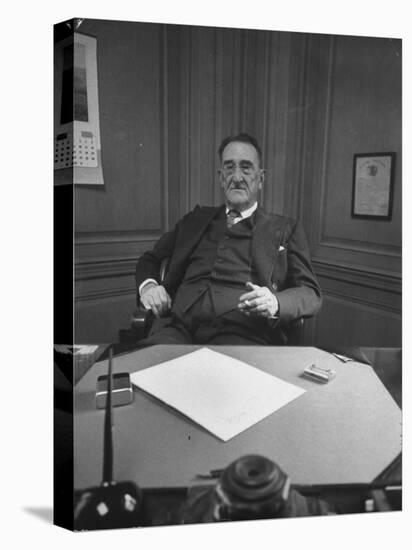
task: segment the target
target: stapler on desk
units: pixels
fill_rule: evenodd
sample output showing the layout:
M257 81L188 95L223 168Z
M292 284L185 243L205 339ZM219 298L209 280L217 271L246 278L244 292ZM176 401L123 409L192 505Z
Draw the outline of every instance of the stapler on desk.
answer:
M305 368L302 374L303 377L322 383L327 383L333 379L336 374L334 370L329 368L323 368L312 364Z

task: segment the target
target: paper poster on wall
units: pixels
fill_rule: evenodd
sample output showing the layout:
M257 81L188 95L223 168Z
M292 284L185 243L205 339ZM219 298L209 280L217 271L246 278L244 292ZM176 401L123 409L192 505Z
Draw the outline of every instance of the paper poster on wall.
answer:
M104 185L101 157L98 92L97 61L96 55L97 41L94 37L76 32L55 45L55 91L56 95L54 109L54 172L56 185L67 184Z

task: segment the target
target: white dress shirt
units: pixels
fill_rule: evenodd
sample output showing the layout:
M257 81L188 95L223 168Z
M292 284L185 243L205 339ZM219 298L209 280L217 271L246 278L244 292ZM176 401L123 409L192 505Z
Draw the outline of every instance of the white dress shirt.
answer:
M251 216L256 210L258 205L256 201L251 207L241 212L240 211L240 216L236 217L233 222L235 224L242 220L247 218ZM231 209L226 204L226 215L228 214Z

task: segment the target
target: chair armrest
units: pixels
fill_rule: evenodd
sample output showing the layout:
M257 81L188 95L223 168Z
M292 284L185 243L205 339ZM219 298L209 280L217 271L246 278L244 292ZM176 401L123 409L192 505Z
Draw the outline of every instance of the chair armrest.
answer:
M129 329L120 329L119 334L119 342L137 342L147 337L152 327L155 316L152 311L144 308L141 304L139 293L137 290L137 309L134 310L131 316ZM160 284L162 284L169 265L170 257L162 259L159 270L159 276Z
M302 317L292 322L288 325L286 333L287 335L287 345L291 346L295 346L302 345L303 336L304 322L304 318Z
M132 314L130 324L133 340L137 341L145 338L148 334L152 325L154 319L154 315L152 311L141 307L135 310Z

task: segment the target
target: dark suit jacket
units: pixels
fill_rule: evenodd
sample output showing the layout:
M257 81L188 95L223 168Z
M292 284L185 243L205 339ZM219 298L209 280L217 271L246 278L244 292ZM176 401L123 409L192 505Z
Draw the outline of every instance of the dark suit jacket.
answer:
M268 287L277 297L279 304L279 319L281 324L288 323L301 317L310 317L319 310L321 303L321 292L311 265L307 242L300 224L292 219L266 212L263 208L258 208L256 214L256 223L252 239L252 261L258 277L258 284ZM162 284L173 298L179 285L182 281L192 252L200 240L209 223L222 207L196 207L179 221L173 230L165 234L156 244L153 250L143 254L139 260L136 269L136 283L138 289L142 282L148 278L158 280L160 264L163 258L171 257L167 274Z

